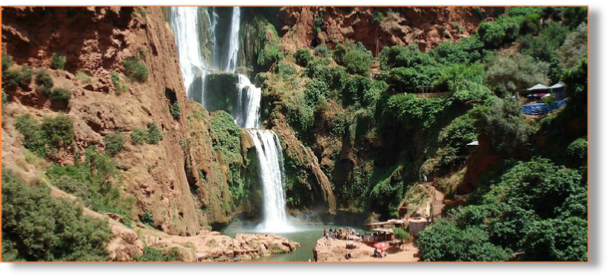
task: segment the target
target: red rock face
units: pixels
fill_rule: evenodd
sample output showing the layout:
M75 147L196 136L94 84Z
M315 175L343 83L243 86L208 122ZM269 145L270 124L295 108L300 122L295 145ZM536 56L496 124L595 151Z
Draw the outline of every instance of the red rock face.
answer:
M136 218L148 209L153 213L155 221L154 226L168 233L178 235L192 235L205 227L205 217L195 203L190 191L185 172L185 153L178 142L186 139L186 114L190 113L177 59L177 52L173 36L163 20L159 7L137 8L126 7L38 8L2 8L2 51L11 56L18 66L26 64L36 72L42 68L49 73L56 88L65 88L72 92L69 109L56 110L44 95L37 90L33 81L28 88L6 90L12 100L5 108L11 111L7 120L28 112L39 120L43 117L66 113L74 122L76 146L61 151L54 161L63 165L73 163L77 151L83 152L88 146L95 146L100 150L104 150L103 136L119 129L127 134L136 128L146 127L150 123L155 122L163 132L165 138L157 145L132 145L128 135L124 149L113 158L123 177L121 188L123 194L134 195L137 200L132 218ZM123 81L127 86L127 90L118 95L111 80L111 72L115 71L124 75L123 61L137 54L140 55L150 72L148 79L143 83ZM174 92L183 112L180 120L175 120L169 112L170 100L165 96L166 91ZM63 71L50 69L53 53L62 53L68 58ZM8 129L3 124L3 136L19 138L20 134L12 128ZM91 77L88 82L76 77L80 70Z
M288 7L281 10L278 16L285 25L280 33L282 37L282 48L286 51L295 51L301 48L323 44L327 44L333 47L338 43L342 43L347 39L362 43L376 56L384 46L417 44L422 52L435 47L445 41L455 41L475 34L481 20L476 14L473 7L417 7L375 8L357 7L353 8L315 7ZM488 8L480 8L485 17L498 15L503 12L504 8ZM376 11L384 14L384 20L378 24L373 24L373 15ZM324 22L320 28L321 32L317 32L314 21L315 17L322 17Z

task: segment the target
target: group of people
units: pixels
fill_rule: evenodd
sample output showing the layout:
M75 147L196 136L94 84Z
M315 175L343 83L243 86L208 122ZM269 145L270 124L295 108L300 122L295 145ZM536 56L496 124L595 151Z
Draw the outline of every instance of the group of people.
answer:
M340 229L334 229L334 231L332 227L328 229L328 233L326 229L323 230L323 234L325 238L332 237L330 238L336 239L338 235L338 230ZM344 230L347 232L348 239L351 236L355 236L351 238L358 238L358 233L353 229L349 227Z

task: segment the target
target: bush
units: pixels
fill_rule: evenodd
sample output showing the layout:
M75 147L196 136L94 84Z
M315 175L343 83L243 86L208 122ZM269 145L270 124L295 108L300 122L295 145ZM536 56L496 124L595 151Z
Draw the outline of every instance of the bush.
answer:
M292 64L284 62L279 62L277 67L278 73L280 79L286 81L292 79L295 74L297 74L297 70L296 69ZM257 76L259 76L258 73Z
M587 24L581 24L576 30L568 35L567 36L564 43L557 51L557 55L559 59L560 63L563 68L571 68L579 64L582 59L587 58Z
M313 57L308 49L298 49L293 55L295 62L301 66L306 67L309 63L309 62L313 60Z
M305 104L311 107L315 107L319 100L322 99L326 100L328 97L328 89L327 85L323 82L315 79L311 79L307 84L305 90L305 99L306 103Z
M489 242L489 237L485 231L474 227L469 227L465 229L460 229L455 223L445 220L440 220L423 231L418 234L417 245L420 251L419 255L422 261L507 261L510 257L510 250L504 250L501 246L495 245Z
M2 72L4 72L14 64L14 62L11 58L11 57L2 53Z
M523 121L521 111L521 105L515 101L509 100L501 100L496 98L490 106L480 106L469 111L469 115L475 120L474 125L478 132L486 134L491 140L492 145L499 151L510 153L524 147L533 131L531 127Z
M115 88L115 91L117 95L121 95L123 92L127 91L127 85L123 84L122 85L120 73L113 71L111 73L111 80Z
M68 107L72 95L71 93L68 89L62 88L54 88L48 95L48 96L51 100L59 103L63 105L64 107Z
M123 64L126 72L125 72L127 76L141 83L145 82L149 75L149 71L147 67L144 63L140 61L142 59L138 56L136 56L131 58L124 61Z
M50 76L45 70L42 69L37 72L36 77L36 84L39 85L39 90L46 95L50 94L53 86L53 81Z
M546 73L550 64L542 62L538 62L530 57L517 53L509 57L499 57L493 62L488 70L486 78L488 84L499 96L511 95L515 92L526 89L536 83L548 84L549 80Z
M118 171L115 165L107 154L98 152L95 147L88 147L85 151L85 159L84 163L80 162L79 154L74 165L61 166L56 165L48 169L46 174L53 184L66 191L81 197L86 206L95 211L102 212L122 211L129 216L136 199L132 196L122 196L119 187L113 185L114 180L122 178L117 176Z
M571 29L575 29L579 27L584 23L584 25L587 25L588 7L566 7L563 13L563 17L564 21L563 24Z
M74 134L73 120L69 116L65 115L61 115L51 118L47 117L43 118L43 122L41 126L41 129L49 143L57 148L64 148L72 146L75 137Z
M584 138L579 138L573 141L567 148L565 152L565 156L566 164L574 168L587 165L587 161L588 143L586 137Z
M156 124L154 122L150 124L149 123L148 128L147 143L156 145L157 144L162 140L163 140L163 135Z
M181 112L180 107L178 102L177 101L171 106L170 111L171 114L175 120L179 120L181 115Z
M348 73L364 75L368 75L373 59L372 54L358 50L351 50L346 53L342 60L342 61L346 68Z
M383 21L385 17L383 13L381 12L375 12L372 16L372 21L374 25L380 25Z
M30 114L25 114L17 117L15 126L18 131L24 136L23 145L25 148L33 152L41 157L45 157L46 153L46 148L47 140L45 135L42 131L38 123L32 118Z
M58 199L52 196L50 188L39 183L29 186L10 170L2 168L2 253L4 261L108 261L108 251L105 247L113 235L106 221L83 215L82 208L76 205L71 201Z
M31 82L33 71L25 64L21 66L21 70L9 69L3 70L2 77L3 75L3 81L6 81L6 87L13 88L19 86L23 88L27 88Z
M65 65L67 61L66 56L61 53L54 53L51 62L51 68L56 70L58 69L63 70Z
M315 118L314 115L314 107L307 104L304 94L300 92L295 92L283 101L284 106L286 110L286 121L295 131L298 136L302 139L306 137L309 129L313 126Z
M136 128L132 131L131 136L131 141L133 145L141 145L147 142L148 132L145 128Z
M141 222L148 225L154 225L154 217L151 211L147 210L146 210L140 218Z
M105 147L105 151L109 156L113 156L124 148L124 143L125 139L124 134L118 131L115 131L115 132L105 135L103 139Z
M320 44L314 48L314 54L319 57L328 57L330 53L330 51L328 47L324 44Z
M142 262L166 262L181 261L183 260L182 255L177 247L173 247L168 250L164 252L163 250L148 246L145 245L143 255L136 258L137 261Z

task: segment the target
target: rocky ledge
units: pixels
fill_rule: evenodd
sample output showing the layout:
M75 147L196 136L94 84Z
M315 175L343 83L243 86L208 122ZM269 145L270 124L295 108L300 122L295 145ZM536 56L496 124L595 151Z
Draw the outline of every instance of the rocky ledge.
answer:
M322 238L317 241L313 251L314 260L318 262L329 262L346 261L364 257L371 254L373 249L361 242L350 241L328 238Z
M271 234L238 234L233 238L223 235L218 232L202 231L198 235L189 237L177 236L170 236L160 233L153 233L145 235L145 241L149 245L166 249L167 248L177 247L185 252L182 254L188 254L182 258L187 261L231 261L248 260L278 254L286 253L295 251L301 244L287 239L283 237Z

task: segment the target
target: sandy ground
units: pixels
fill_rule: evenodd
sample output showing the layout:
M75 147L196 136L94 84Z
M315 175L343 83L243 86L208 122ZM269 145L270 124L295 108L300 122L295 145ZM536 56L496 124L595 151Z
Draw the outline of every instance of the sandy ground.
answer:
M416 262L420 259L415 256L419 251L412 241L403 245L402 248L396 247L391 247L386 250L387 256L383 258L377 258L373 257L374 248L366 246L362 248L370 249L370 255L368 256L356 258L348 261L361 262Z

